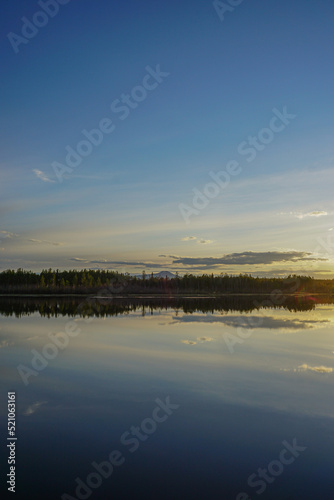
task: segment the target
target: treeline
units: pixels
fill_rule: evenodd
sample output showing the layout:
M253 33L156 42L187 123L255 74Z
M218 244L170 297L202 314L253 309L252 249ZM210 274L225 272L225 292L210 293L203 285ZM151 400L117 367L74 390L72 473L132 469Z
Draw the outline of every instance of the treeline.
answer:
M5 294L31 293L40 294L98 294L105 296L136 294L147 294L151 293L168 295L179 294L210 294L214 295L227 293L240 294L246 293L257 294L304 294L320 293L331 294L334 289L334 280L325 280L315 279L309 276L303 276L291 275L285 278L265 278L253 277L247 274L240 274L239 276L206 274L199 276L188 274L169 279L143 273L141 277L135 277L130 275L108 270L72 270L64 271L48 269L38 274L31 271L26 271L21 268L17 270L7 270L0 273L0 293Z

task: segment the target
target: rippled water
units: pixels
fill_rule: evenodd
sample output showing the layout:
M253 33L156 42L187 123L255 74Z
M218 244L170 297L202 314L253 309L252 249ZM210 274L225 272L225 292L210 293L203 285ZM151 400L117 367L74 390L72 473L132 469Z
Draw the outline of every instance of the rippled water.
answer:
M1 376L1 471L8 471L6 443L7 391L15 391L17 403L16 498L71 499L215 499L248 500L257 498L279 500L333 500L334 428L333 423L334 338L333 334L334 306L328 301L287 299L280 308L255 297L242 298L157 300L64 298L2 298L0 340ZM2 474L2 498L9 494Z

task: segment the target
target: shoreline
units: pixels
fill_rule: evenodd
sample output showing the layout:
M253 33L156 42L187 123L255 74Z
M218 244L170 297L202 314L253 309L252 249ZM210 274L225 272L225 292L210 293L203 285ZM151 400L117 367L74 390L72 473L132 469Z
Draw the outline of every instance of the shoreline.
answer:
M119 294L103 296L88 294L63 294L59 293L49 294L23 293L14 293L0 294L0 297L44 297L64 298L71 297L82 297L91 299L102 300L112 299L117 298L119 299L140 298L144 299L151 298L213 298L240 296L270 296L272 293L251 293L247 292L243 293L227 293L209 294L193 294L189 293L185 294L181 293L165 294L154 294L150 293L146 294L141 293L139 294ZM282 296L287 297L292 297L329 296L334 296L334 293L318 292L299 292L297 293L282 293Z

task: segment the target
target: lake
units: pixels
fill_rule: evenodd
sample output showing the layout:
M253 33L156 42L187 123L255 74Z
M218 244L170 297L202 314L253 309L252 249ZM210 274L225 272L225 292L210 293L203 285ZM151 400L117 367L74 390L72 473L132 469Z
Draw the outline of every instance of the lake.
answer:
M278 500L333 500L334 426L334 371L334 305L330 299L289 297L273 302L263 297L230 296L218 298L158 298L2 297L0 306L1 408L1 471L9 472L7 443L15 443L15 479L17 499L104 499ZM15 392L16 418L15 441L7 440L7 392ZM1 498L11 498L2 472Z

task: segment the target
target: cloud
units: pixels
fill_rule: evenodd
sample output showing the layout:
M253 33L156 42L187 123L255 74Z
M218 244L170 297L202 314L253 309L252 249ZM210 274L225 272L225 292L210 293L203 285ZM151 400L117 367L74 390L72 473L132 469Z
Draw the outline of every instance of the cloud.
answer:
M41 402L37 402L29 406L23 413L24 415L29 416L33 414L37 411L39 407L47 403L47 401L39 401Z
M310 213L303 214L303 217L319 217L328 215L328 212L324 211L314 211L312 212L308 212Z
M187 236L183 238L182 237L181 241L197 241L198 244L209 244L214 242L212 240L198 239L197 237L193 236Z
M55 246L61 246L65 244L61 242L51 242L46 240L32 239L28 239L28 241L29 241L42 244L49 244Z
M167 264L163 264L151 262L129 261L116 261L103 259L101 260L88 260L77 258L72 258L68 260L79 262L84 262L88 264L101 264L114 266L118 265L127 266L131 266L145 268L165 268Z
M243 316L230 315L226 316L215 316L211 315L201 316L192 315L190 316L173 316L173 324L182 323L200 323L213 324L217 323L236 328L241 327L249 330L261 328L270 329L301 330L315 328L328 322L328 320L304 320L294 319L290 320L282 318L275 318L271 316L259 316L255 315Z
M33 169L33 171L37 177L38 178L45 182L49 182L54 183L55 181L46 176L42 171L37 169Z
M269 265L275 263L294 264L294 274L296 263L303 262L328 261L328 258L320 257L308 252L298 251L276 251L260 252L246 251L239 253L226 254L220 257L185 257L178 255L173 255L159 254L159 258L169 259L163 262L115 260L103 259L93 260L75 257L69 258L69 261L86 264L90 266L102 265L111 269L118 266L151 270L158 269L163 270L167 267L174 266L175 270L180 270L184 272L195 271L219 271L224 266L226 272L234 273L233 266L252 266ZM207 244L213 243L212 240L197 239L196 243ZM282 274L287 275L289 269L281 270ZM255 271L253 269L248 271L254 275ZM265 272L262 268L259 273ZM272 275L273 271L269 274Z
M291 215L299 219L303 219L307 217L318 217L325 216L329 215L327 211L319 211L315 210L315 211L305 213L299 212L290 212L286 214L287 213L281 213L281 215Z
M14 344L13 342L10 342L6 340L2 340L1 342L0 340L0 349L11 346L11 345L15 345Z
M215 339L208 337L200 337L196 339L201 343L208 342L214 341L213 340ZM196 341L188 340L182 340L180 341L184 344L191 345L196 345L197 343Z
M7 231L0 231L0 238L7 239L19 238L22 241L28 241L36 243L43 244L41 243L57 246L61 246L65 244L61 242L55 242L44 240L37 239L33 238L24 238L19 236L21 235Z
M213 240L209 240L201 239L197 241L197 243L202 244L209 244L213 243Z
M9 232L7 231L0 231L0 238L4 238L9 239L14 238L19 236L18 234Z
M332 373L333 372L333 368L324 366L312 366L305 364L303 364L292 370L295 372L302 372L309 371L314 372L320 374Z
M277 251L259 252L245 251L247 252L228 254L221 257L207 257L203 258L179 257L169 256L174 259L172 264L195 265L203 267L212 267L224 265L248 265L271 264L277 262L287 262L308 261L328 260L323 258L309 257L313 255L309 252L295 251L281 252Z
M198 238L196 237L192 236L189 236L182 238L181 241L186 241L195 240Z

